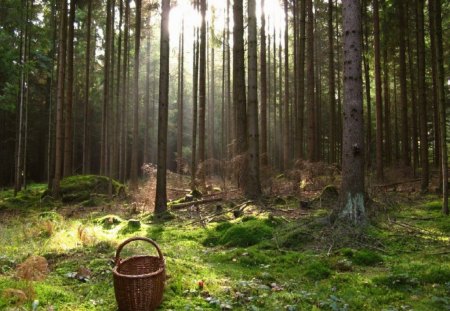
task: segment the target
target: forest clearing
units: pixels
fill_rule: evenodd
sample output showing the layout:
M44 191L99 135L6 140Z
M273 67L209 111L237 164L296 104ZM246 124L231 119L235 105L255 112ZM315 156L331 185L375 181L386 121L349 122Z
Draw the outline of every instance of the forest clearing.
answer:
M450 310L450 225L448 199L450 112L450 1L437 0L0 0L0 310L91 310L150 311L157 310L365 310L400 311Z

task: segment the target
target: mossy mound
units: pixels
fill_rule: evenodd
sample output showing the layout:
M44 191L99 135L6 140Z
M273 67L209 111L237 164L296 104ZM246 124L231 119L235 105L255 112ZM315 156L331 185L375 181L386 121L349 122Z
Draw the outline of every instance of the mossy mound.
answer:
M265 240L272 238L274 228L268 225L266 220L255 219L251 219L246 221L234 224L228 223L224 223L217 226L215 231L211 232L204 242L205 245L221 245L232 246L245 247L257 244Z
M140 221L135 219L129 219L124 227L120 229L119 233L124 234L132 233L140 230L142 225Z
M311 232L309 232L304 228L295 228L292 230L290 230L284 234L282 234L279 240L279 244L283 247L291 249L299 249L307 243L311 241L312 240L311 236Z
M383 263L383 258L377 253L373 251L364 249L356 251L351 249L345 248L346 249L341 249L341 253L346 257L351 260L354 264L362 266L374 266Z
M327 262L323 261L317 261L309 264L306 268L305 272L305 276L312 280L317 281L328 278L331 274L332 272Z
M95 223L100 224L106 229L110 229L117 226L118 225L124 221L122 218L116 215L106 215L95 220Z
M60 188L61 199L65 203L77 203L89 201L95 196L108 195L110 179L106 176L92 175L76 175L74 176L66 177L61 181ZM112 193L114 197L120 197L125 195L125 186L117 181L112 179Z

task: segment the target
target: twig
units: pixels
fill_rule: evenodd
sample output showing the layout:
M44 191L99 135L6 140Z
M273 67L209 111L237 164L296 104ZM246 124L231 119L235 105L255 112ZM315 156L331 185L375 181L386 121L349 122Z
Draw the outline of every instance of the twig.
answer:
M211 199L207 199L195 201L186 202L174 204L169 204L169 206L173 209L179 209L190 206L194 205L194 206L203 204L221 201L224 200L221 198L209 198Z

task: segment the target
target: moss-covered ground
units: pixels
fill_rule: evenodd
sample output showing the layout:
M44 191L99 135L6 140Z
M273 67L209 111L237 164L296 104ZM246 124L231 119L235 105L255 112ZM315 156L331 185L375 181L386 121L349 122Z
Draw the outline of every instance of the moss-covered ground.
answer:
M111 269L116 247L125 239L132 236L144 236L152 238L160 245L166 260L167 279L162 310L450 310L450 219L441 214L438 198L434 196L420 197L387 206L379 205L372 222L364 231L348 234L343 230L333 230L324 217L328 212L317 207L309 209L307 213L296 213L297 204L283 204L248 208L252 212L236 218L226 213L226 207L217 221L199 221L194 214L191 219L185 214L163 222L154 220L145 213L131 213L126 202L111 202L99 207L88 207L81 203L69 206L43 197L45 185L33 185L14 199L10 190L0 191L0 310L31 310L39 302L37 310L116 310ZM27 281L17 277L18 265L33 254L45 257L49 265L47 278L40 281ZM123 257L138 253L155 253L151 246L137 241L124 249ZM290 210L298 216L294 218L284 217Z

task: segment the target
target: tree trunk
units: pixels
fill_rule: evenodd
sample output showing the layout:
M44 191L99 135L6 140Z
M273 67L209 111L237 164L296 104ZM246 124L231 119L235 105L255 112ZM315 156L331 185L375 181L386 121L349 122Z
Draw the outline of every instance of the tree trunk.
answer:
M64 124L63 120L64 106L64 93L66 49L67 25L67 0L63 0L61 4L60 14L59 43L59 59L58 72L57 95L56 118L56 130L55 153L55 167L52 191L53 197L59 197L60 181L62 173L63 134Z
M74 34L75 12L75 0L71 0L70 3L69 17L68 28L67 51L67 83L65 124L65 128L64 135L65 133L64 146L64 157L63 176L66 177L72 175L72 169L73 141L73 125L72 121L73 117L72 111L73 97L74 75Z
M232 94L231 96L232 88L231 79L232 75L231 70L231 59L230 36L230 15L231 17L230 10L230 0L227 0L226 17L226 33L227 37L226 44L226 65L227 71L226 82L226 86L227 92L226 97L228 114L227 118L228 122L228 129L229 133L228 138L228 159L231 159L233 155L233 140L235 136L235 128L234 124L235 124L233 111L232 104Z
M208 110L209 108L208 115L208 133L209 133L208 137L209 145L208 149L209 153L208 159L213 160L215 159L215 154L214 150L215 142L215 127L214 123L215 113L215 51L213 39L214 37L214 33L211 25L211 36L209 40L209 44L211 48L210 53L210 75L208 80L209 82L209 102L208 100L209 105ZM210 165L210 173L214 175L214 165ZM212 19L215 20L214 11L212 12L213 16Z
M369 56L369 46L368 42L369 32L368 22L364 21L368 21L367 8L367 2L368 1L364 0L362 6L363 4L362 13L362 20L363 42L363 59L365 86L365 90L367 110L367 115L365 120L367 120L366 141L366 166L371 168L372 139L372 113L370 83L370 65L368 60Z
M23 137L23 122L25 91L25 86L26 54L28 38L28 0L25 6L26 6L26 17L24 22L23 17L23 13L21 13L21 21L23 24L20 33L20 44L19 61L21 68L19 86L19 94L17 103L16 108L16 121L17 127L16 131L15 154L15 167L14 190L14 195L15 197L22 187L22 171Z
M261 40L260 61L260 74L261 82L260 80L261 90L261 123L261 164L263 167L268 165L268 156L267 139L268 141L267 132L267 74L266 51L266 33L265 29L266 25L266 18L264 8L265 4L265 0L262 0L261 3L262 10L261 15L261 21L260 36Z
M412 139L412 160L413 174L415 178L418 165L419 160L418 141L417 115L417 99L416 95L415 74L415 69L413 65L412 46L411 48L410 38L411 34L409 30L409 23L406 23L406 32L408 35L407 39L408 55L408 60L410 80L411 98L411 119L412 127L411 125ZM413 8L415 12L415 8L413 7Z
M361 59L362 48L361 39L361 15L360 4L358 0L343 0L343 18L344 48L344 103L343 146L342 181L339 201L340 209L339 217L350 223L358 225L364 224L366 220L364 178L364 132L362 86Z
M48 86L48 100L49 104L48 111L48 124L47 161L46 165L47 171L47 185L50 190L52 186L52 182L54 167L53 163L54 155L54 133L53 129L54 119L54 78L54 73L56 52L57 30L56 6L56 1L52 1L51 5L52 27L52 48L50 52L50 56L52 60L51 65L51 72L49 81Z
M288 31L289 29L288 6L288 0L284 0L284 13L285 19L284 42L284 84L284 90L283 111L284 119L282 127L283 157L283 168L285 172L290 168L290 157L291 159L290 150L290 122L289 117L290 119L289 105L290 101L289 86L289 35Z
M314 73L314 25L313 4L312 0L306 0L307 18L306 28L307 36L307 48L306 52L307 68L307 86L308 132L308 152L307 157L309 161L317 161L317 150L318 146L316 146L317 136L317 126L316 122L317 118L316 114L315 91L314 86L315 82Z
M91 35L92 13L92 1L88 1L88 9L87 18L86 22L87 26L86 49L85 56L86 65L85 70L85 98L84 107L83 130L83 138L82 173L86 174L90 172L90 134L89 136L90 128L89 102L90 88L90 70L91 62L90 64L91 48Z
M114 136L113 135L114 146L112 158L113 169L112 170L112 177L117 179L121 175L120 171L121 169L119 164L120 162L120 149L121 141L119 137L122 130L121 115L122 111L121 94L124 90L121 80L122 68L121 64L122 54L122 39L123 9L123 4L122 0L119 0L119 33L118 37L117 60L116 82L115 91L115 107Z
M448 161L447 138L446 136L447 132L446 120L445 87L444 57L442 33L442 17L441 0L434 0L435 8L436 51L438 96L440 123L441 128L440 129L441 157L442 175L442 188L443 202L442 211L445 215L449 215L448 198Z
M138 162L139 134L139 71L140 63L139 65L140 47L141 19L141 0L136 0L135 42L134 67L134 105L133 128L132 153L131 154L130 179L130 187L133 189L137 189L138 177L138 169L139 171Z
M300 18L299 16L300 23L299 30L300 34L299 43L299 65L298 72L299 70L298 101L299 106L298 111L298 117L297 121L299 128L299 134L297 143L299 146L299 156L302 157L304 156L304 122L305 100L305 58L306 36L306 0L301 0L300 5Z
M197 117L198 95L198 80L199 58L199 31L197 27L195 30L195 37L193 47L193 93L193 112L192 135L192 146L191 150L192 154L191 171L191 188L192 190L196 189L196 181L197 159ZM197 8L198 8L198 3L196 4Z
M184 117L183 113L184 101L184 43L184 17L182 23L182 29L180 34L179 47L179 76L178 87L177 112L178 116L177 121L177 173L180 174L182 173L183 153L183 121Z
M249 0L248 3L248 145L249 143L248 158L249 164L248 177L246 180L247 185L245 186L246 196L250 198L258 198L261 194L259 167L259 142L258 119L257 77L257 33L256 10L255 0Z
M428 148L427 125L427 110L425 88L425 53L424 30L424 0L416 0L417 34L417 51L418 73L418 100L420 120L419 121L420 147L420 152L422 173L421 192L428 192L429 176Z
M170 0L163 0L162 3L161 29L160 46L160 66L159 89L159 101L158 124L158 148L157 179L155 205L155 213L160 214L167 211L166 173L167 167L167 134L168 130L169 80L169 42L170 44L169 26Z
M205 121L206 115L206 8L206 0L200 0L200 7L202 19L200 31L199 69L199 130L199 144L198 155L199 163L202 167L199 173L200 183L203 188L205 185L205 143L206 137L205 133L206 127Z
M333 14L333 9L334 7L333 0L328 0L328 32L329 54L329 66L328 70L329 90L330 117L329 135L330 143L330 162L335 164L336 160L336 110L335 87L335 79L334 56L334 37Z
M398 1L399 11L399 24L400 36L399 40L400 66L399 70L400 86L401 115L401 139L402 145L401 154L402 164L406 166L410 166L410 141L408 131L408 118L407 101L408 103L407 94L406 65L406 61L405 57L406 52L405 39L405 29L406 25L404 7L404 1Z
M243 8L243 0L235 0L233 4L234 27L233 28L233 108L236 118L236 131L235 135L236 147L236 151L235 156L244 156L248 149L247 140L247 118L246 105L245 76L244 45L244 31ZM246 183L245 180L242 184L238 179L238 184L245 187ZM245 174L239 173L239 177L246 178Z
M391 107L390 100L390 78L389 73L388 54L387 39L385 42L383 49L383 71L384 77L383 75L384 93L384 120L385 142L385 148L383 149L385 153L385 164L389 166L391 164L392 152L391 132L390 105ZM386 37L386 31L384 31Z
M375 74L376 115L376 175L379 182L384 179L383 164L383 124L382 91L381 68L380 43L379 9L379 0L373 0L373 13L374 35Z
M434 140L433 149L434 153L433 159L433 163L435 167L439 167L441 170L440 159L440 127L439 123L438 90L438 79L436 53L436 34L435 11L435 5L434 0L428 0L429 26L430 39L431 61L431 65L432 87L430 91L432 96L431 98L432 102L433 116L433 128ZM442 172L440 169L439 172L440 176L442 176ZM440 182L443 179L439 178Z
M119 125L120 129L119 134L119 180L123 182L126 180L127 176L127 133L128 135L127 122L128 88L127 79L129 71L128 67L129 59L129 29L130 11L129 0L125 0L125 12L124 35L124 43L122 69L122 79L121 86L122 84L121 104L120 102L121 109Z
M148 26L146 42L146 57L147 55L146 64L146 84L144 104L144 133L143 154L143 163L149 163L150 159L149 144L149 129L151 121L150 120L150 92L151 86L150 88L151 58L151 12L149 9L148 14L149 14L148 19Z

